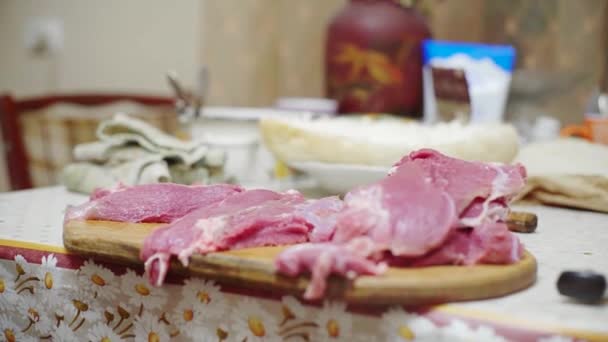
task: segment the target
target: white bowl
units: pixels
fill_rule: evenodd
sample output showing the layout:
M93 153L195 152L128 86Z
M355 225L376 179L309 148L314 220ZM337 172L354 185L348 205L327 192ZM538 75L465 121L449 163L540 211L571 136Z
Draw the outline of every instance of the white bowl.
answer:
M319 187L331 194L343 194L359 186L370 184L381 179L387 175L390 168L386 167L346 164L337 164L317 162L293 162L288 165L296 170L306 173L317 181Z
M192 138L203 140L212 146L226 151L227 157L223 172L229 177L233 177L240 183L263 183L272 181L275 158L264 146L259 136L258 121L263 118L274 117L282 117L307 118L313 115L313 113L297 112L267 108L229 107L219 107L209 106L204 108L201 116L191 122L190 127Z

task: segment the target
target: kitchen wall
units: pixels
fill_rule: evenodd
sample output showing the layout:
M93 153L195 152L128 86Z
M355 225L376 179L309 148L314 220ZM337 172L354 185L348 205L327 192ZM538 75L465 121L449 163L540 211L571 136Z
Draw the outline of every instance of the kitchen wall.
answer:
M119 91L132 91L165 94L170 92L163 76L167 69L174 69L192 83L200 63L201 49L201 24L202 9L200 0L167 1L163 0L107 0L103 1L89 0L74 1L70 0L1 0L0 8L0 91L8 91L18 96L41 94L50 92ZM24 48L24 35L28 23L35 18L46 18L57 19L63 26L63 47L54 54L38 55Z
M134 92L164 95L170 93L163 75L168 69L176 70L186 84L193 84L201 63L202 49L202 30L201 19L203 15L202 1L196 0L167 1L163 0L103 0L48 0L44 1L30 0L0 0L0 93L9 92L18 97L61 92ZM25 31L31 21L36 18L58 20L62 26L63 36L63 46L55 53L37 54L25 48ZM3 156L0 160L0 191L8 190L5 161Z
M218 1L208 0L204 2L204 36L203 63L207 64L211 72L211 84L209 103L222 105L261 106L271 105L278 96L323 96L323 50L326 26L330 19L347 1L343 0L308 0L304 1L276 0L246 0L242 1L230 0Z

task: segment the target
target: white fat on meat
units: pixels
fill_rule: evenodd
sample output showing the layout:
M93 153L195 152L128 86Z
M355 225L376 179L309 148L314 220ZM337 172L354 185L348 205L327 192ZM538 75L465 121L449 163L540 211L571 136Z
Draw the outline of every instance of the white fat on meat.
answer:
M348 206L348 211L359 211L366 214L362 219L366 222L360 222L359 227L374 228L374 235L387 237L383 241L389 242L391 233L390 228L390 215L387 209L383 205L383 199L384 193L382 187L378 186L371 186L370 188L358 190L356 195L350 196L345 200ZM367 233L367 231L363 232L357 232L357 235L363 235Z
M496 175L492 182L492 189L490 195L486 197L482 205L482 211L475 217L466 217L460 218L460 228L473 227L481 225L486 221L493 221L504 220L508 213L508 209L499 205L494 206L490 209L490 203L495 200L503 197L511 191L507 186L510 180L508 175L500 166L500 164L492 163L488 163L489 166L496 171Z
M519 239L518 238L514 236L514 237L511 241L510 259L514 262L520 259L523 253L523 246ZM513 233L509 231L508 234L514 235Z
M169 266L170 254L162 252L158 252L148 258L144 264L145 271L148 275L148 279L155 279L154 286L161 286L167 274Z
M217 250L213 243L214 237L218 235L218 233L225 229L227 221L227 216L217 216L198 220L194 225L196 229L200 229L202 231L202 235L198 240L194 241L188 246L180 251L177 256L179 261L186 267L189 265L190 256L196 252L211 252Z
M311 280L304 294L305 299L317 299L324 293L327 285L326 280L330 274L337 274L351 279L359 275L376 275L384 273L387 267L385 263L375 261L376 246L372 240L366 237L358 237L345 244L336 244L328 242L320 243L310 243L295 245L282 252L275 261L277 268L283 273L293 277L307 269L311 274Z
M226 227L228 221L227 216L223 215L207 218L201 219L196 222L195 227L203 231L200 239L211 244L217 237Z

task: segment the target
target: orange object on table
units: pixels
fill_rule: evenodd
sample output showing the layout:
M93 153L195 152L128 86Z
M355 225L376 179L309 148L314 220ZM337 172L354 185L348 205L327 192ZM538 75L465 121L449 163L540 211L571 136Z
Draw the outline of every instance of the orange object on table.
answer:
M589 114L585 116L584 124L580 125L569 125L561 129L561 136L578 136L587 140L594 142L608 145L608 116L594 115Z

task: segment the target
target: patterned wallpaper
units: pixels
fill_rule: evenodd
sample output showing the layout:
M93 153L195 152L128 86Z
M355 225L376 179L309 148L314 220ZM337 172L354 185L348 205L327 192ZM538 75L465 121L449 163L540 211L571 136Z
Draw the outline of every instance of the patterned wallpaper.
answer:
M279 42L279 72L284 77L279 77L278 96L322 96L323 90L323 60L326 24L330 22L332 16L343 6L346 1L340 0L328 0L286 1L281 2L280 20L281 34Z
M209 67L210 73L209 104L216 105L262 106L271 104L280 96L322 96L323 72L322 59L326 25L334 13L343 6L345 0L229 0L227 1L205 1L204 16L204 50L203 63Z
M230 0L226 1L205 1L203 24L204 34L203 62L211 70L209 104L261 106L271 105L278 96L321 96L323 80L322 71L322 59L325 28L331 17L343 4L345 0L308 0L304 1L274 0Z
M277 82L278 12L278 1L242 0L244 1L205 1L203 21L203 63L209 67L210 73L209 104L250 105L255 106L267 104L275 98L277 91Z
M527 114L546 112L568 121L579 120L577 115L584 107L599 77L601 60L607 55L599 45L604 31L602 26L608 10L608 0L571 1L567 0L470 0L466 1L420 0L414 3L427 15L435 38L443 39L513 44L518 50L518 76L515 81L510 110L515 117L523 109ZM323 69L322 58L326 24L348 0L313 0L301 1L279 0L225 0L221 1L205 1L203 24L204 42L203 61L211 70L210 104L235 105L270 105L278 96L323 96Z

